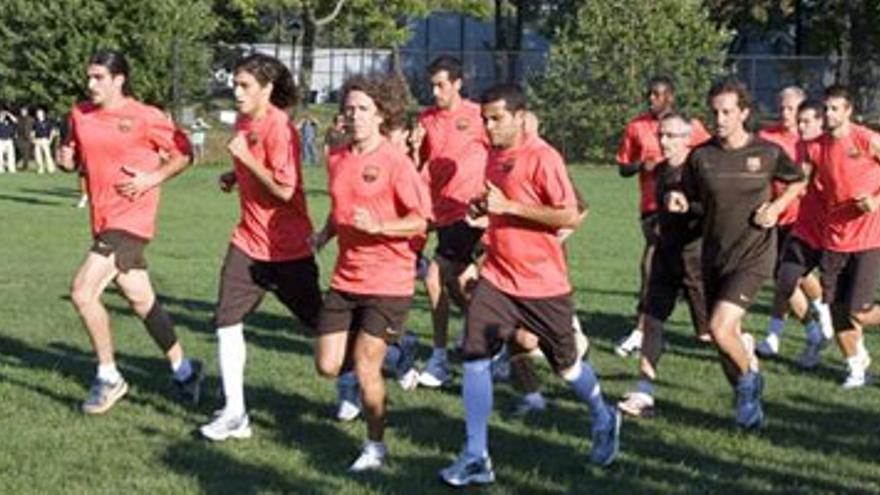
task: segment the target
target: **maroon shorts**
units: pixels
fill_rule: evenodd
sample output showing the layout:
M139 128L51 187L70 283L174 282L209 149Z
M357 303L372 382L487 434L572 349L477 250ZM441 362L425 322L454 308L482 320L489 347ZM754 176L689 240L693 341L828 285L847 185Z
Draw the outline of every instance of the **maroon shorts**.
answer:
M337 290L331 288L328 292L318 320L317 334L322 335L341 332L354 332L363 331L373 336L383 338L389 343L396 342L402 334L412 300L412 296L387 296L356 294Z
M437 246L435 251L435 255L441 256L450 261L466 264L473 262L476 258L480 247L480 241L484 233L483 229L475 228L468 225L465 221L461 220L445 226L437 228Z
M147 269L147 264L144 253L148 240L122 230L107 230L97 234L90 251L106 257L114 254L116 267L123 273L133 269Z
M218 303L215 316L215 325L219 328L240 323L257 308L267 291L274 293L278 299L311 330L316 326L318 314L321 306L321 295L318 279L318 268L313 257L287 261L264 261L254 260L234 245L230 245L222 267Z
M833 303L844 304L852 311L863 311L871 308L874 303L878 279L880 275L880 248L850 253L844 253L829 251L823 253L821 261L821 282L823 293L823 300L829 304Z
M539 346L553 368L558 371L564 370L574 365L577 359L575 337L572 327L573 308L570 295L566 295L546 298L520 298L503 293L486 280L481 278L474 289L468 308L466 332L463 349L465 360L487 359L499 352L503 342L513 338L516 330L522 327L539 338Z
M717 302L726 301L747 310L754 300L767 278L764 274L746 270L741 270L725 273L713 272L704 268L704 288L706 296L706 307L710 314Z

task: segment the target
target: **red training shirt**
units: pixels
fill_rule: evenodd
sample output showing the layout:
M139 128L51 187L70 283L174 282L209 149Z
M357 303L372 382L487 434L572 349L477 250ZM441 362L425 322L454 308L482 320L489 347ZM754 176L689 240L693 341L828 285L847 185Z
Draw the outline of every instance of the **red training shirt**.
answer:
M802 159L800 143L800 134L796 131L792 132L787 128L781 125L775 125L775 126L760 130L758 136L779 146L786 152L796 165L801 166ZM779 226L790 226L797 220L800 203L800 197L790 203L787 207L780 215L777 222ZM787 185L774 180L772 191L773 198L777 197L785 190Z

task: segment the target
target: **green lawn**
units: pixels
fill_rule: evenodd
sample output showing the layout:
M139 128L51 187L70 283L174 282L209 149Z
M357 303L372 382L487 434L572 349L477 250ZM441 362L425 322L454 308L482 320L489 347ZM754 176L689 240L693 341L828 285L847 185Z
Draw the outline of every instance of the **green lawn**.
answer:
M330 419L335 390L332 383L318 379L312 367L311 337L271 299L247 322L248 358L246 394L255 430L252 440L210 444L192 434L219 404L215 340L210 323L221 261L237 214L237 199L216 191L217 168L195 168L166 186L157 237L148 250L152 279L174 318L188 354L206 360L209 371L205 400L195 411L170 401L167 364L119 295L112 291L103 298L111 313L120 366L132 386L130 394L105 417L85 417L78 409L94 370L88 340L68 299L68 282L90 244L86 212L72 207L77 198L74 176L0 175L0 433L0 493L389 493L412 494L447 492L436 479L436 472L454 458L463 440L463 409L458 393L459 379L449 390L404 393L391 381L388 443L393 460L386 470L358 478L344 472L357 453L364 434L364 423L340 424ZM659 416L652 420L625 420L620 459L607 471L588 464L590 444L587 411L542 362L539 368L554 406L545 415L522 422L504 415L517 398L508 384L498 386L489 438L499 481L485 493L880 493L880 395L876 386L850 393L839 388L845 369L837 350L827 349L823 365L814 373L801 373L793 362L804 341L798 325L790 323L781 360L765 363L767 428L759 435L742 435L733 430L732 398L712 350L694 345L683 304L671 321L658 391ZM592 358L608 395L616 399L634 385L638 362L615 357L611 343L631 328L641 240L636 222L636 182L620 180L613 170L572 167L572 175L593 207L585 226L568 242L571 270L580 315L593 340ZM323 171L308 169L308 201L315 223L322 222L328 205ZM420 354L425 360L431 351L427 299L419 293L408 325L421 336ZM766 289L746 324L754 332L765 328L769 293ZM330 248L320 257L325 286L335 252ZM867 345L878 352L880 341L873 329Z

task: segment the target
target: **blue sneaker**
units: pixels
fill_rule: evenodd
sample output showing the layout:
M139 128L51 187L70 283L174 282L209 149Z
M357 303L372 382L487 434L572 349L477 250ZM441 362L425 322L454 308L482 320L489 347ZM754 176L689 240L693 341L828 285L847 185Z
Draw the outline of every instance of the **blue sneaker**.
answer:
M475 456L464 451L452 465L440 471L439 475L442 481L447 484L454 487L462 487L474 484L483 485L493 483L495 479L495 475L492 468L491 459L487 456L485 457Z
M763 425L764 417L761 401L764 383L762 375L753 371L748 373L740 378L736 388L736 422L737 426L743 429L758 429Z
M606 467L613 463L619 451L620 431L622 423L622 416L616 407L606 406L611 413L611 419L603 423L598 423L594 421L592 429L592 441L591 462L602 467Z

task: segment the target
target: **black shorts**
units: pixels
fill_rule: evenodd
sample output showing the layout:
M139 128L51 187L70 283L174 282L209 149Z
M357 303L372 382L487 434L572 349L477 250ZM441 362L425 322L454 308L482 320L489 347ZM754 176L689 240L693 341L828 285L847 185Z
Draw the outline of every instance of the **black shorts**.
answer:
M215 316L215 325L219 328L241 323L245 317L256 309L267 291L274 293L278 299L310 329L315 328L321 306L321 294L318 279L318 268L313 257L284 261L261 261L253 259L234 245L230 245L222 267L218 303Z
M395 343L402 334L412 300L412 296L385 296L357 294L335 290L331 288L325 298L323 307L320 312L317 329L317 334L322 335L340 332L351 332L364 331L373 336L383 338L389 343Z
M686 288L686 278L688 273L698 284L702 284L700 243L698 242L683 248L675 249L660 244L656 249L651 263L652 268L646 294L645 313L652 317L665 322L673 312L680 293ZM702 300L694 303L704 304Z
M823 293L823 300L828 303L846 304L850 311L863 311L871 308L874 303L878 279L880 275L880 248L850 253L844 253L829 251L823 253L821 261L821 282Z
M783 265L793 265L799 267L801 277L806 275L814 269L819 267L822 259L822 250L814 248L796 236L788 235L784 238L780 235L781 252L778 263L778 270Z
M538 337L540 348L555 371L562 371L574 365L577 359L575 337L572 327L573 308L570 295L566 295L547 298L521 298L508 295L499 290L486 280L481 278L474 289L468 308L466 332L463 349L464 360L487 359L499 352L503 342L513 338L517 328L524 328Z
M97 234L91 247L90 251L106 257L114 254L116 267L123 273L133 269L147 269L147 264L144 253L148 240L122 230L107 230Z
M438 242L435 251L435 256L441 256L450 261L467 264L475 260L479 246L479 242L485 230L472 227L462 220L442 227L437 228L437 236Z
M768 276L762 273L745 269L724 273L708 269L704 265L704 288L706 296L706 309L711 314L716 304L721 301L729 302L747 310L754 300Z
M786 245L793 236L791 234L793 225L789 224L790 225L781 225L776 227L777 233L777 246L776 269L780 266L783 256L784 250Z

